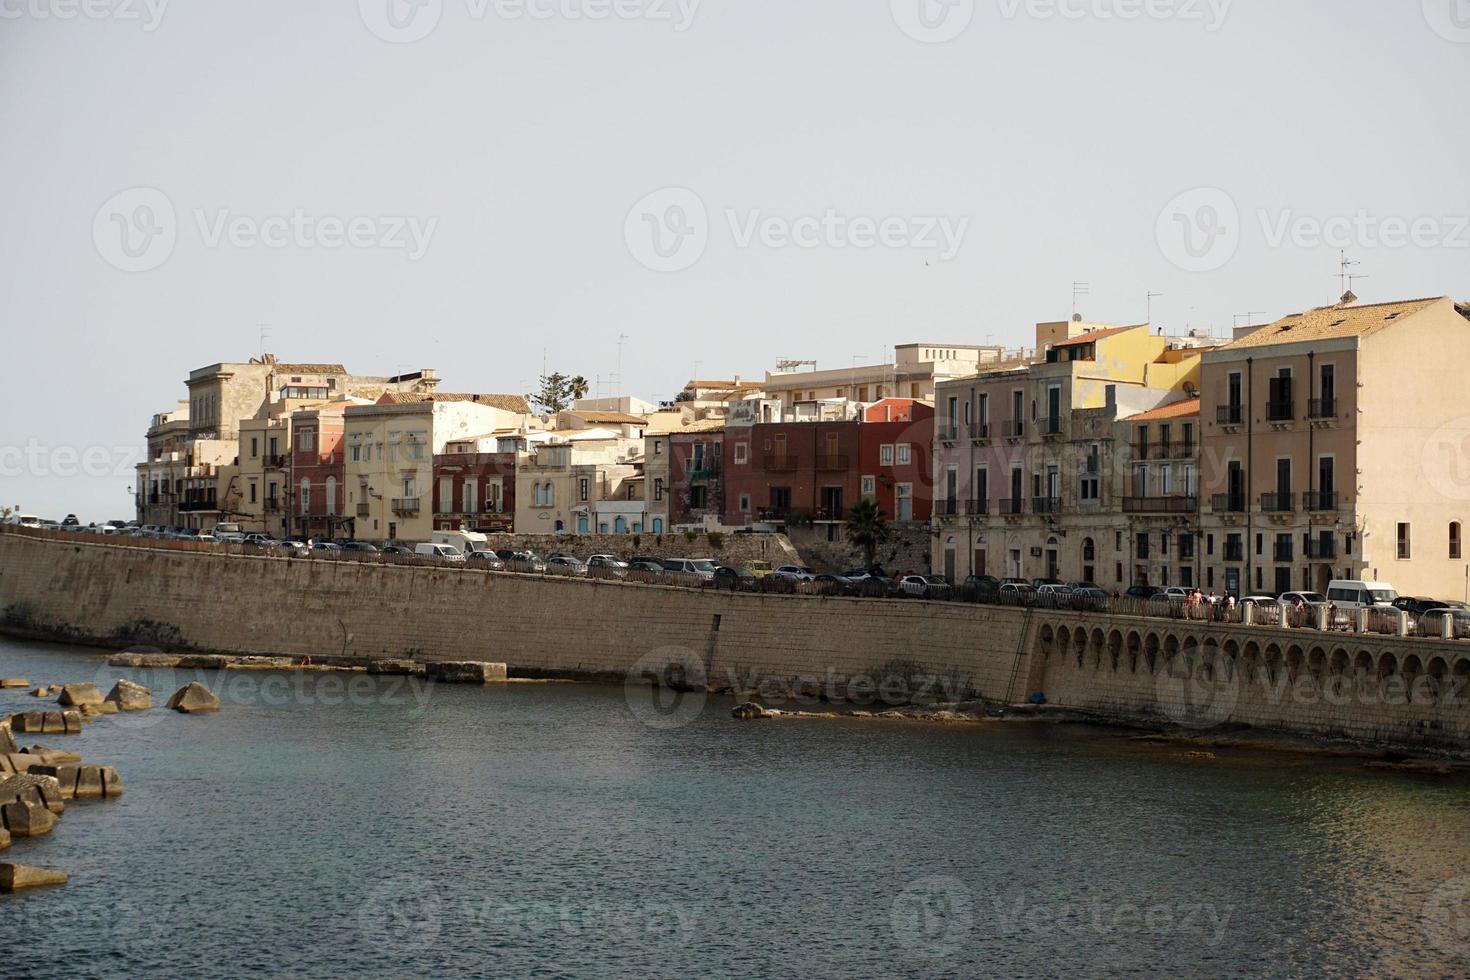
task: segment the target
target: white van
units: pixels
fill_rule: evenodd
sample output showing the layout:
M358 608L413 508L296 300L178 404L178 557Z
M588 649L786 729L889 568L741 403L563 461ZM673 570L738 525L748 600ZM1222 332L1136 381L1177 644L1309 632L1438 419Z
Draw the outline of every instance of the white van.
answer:
M35 528L41 528L43 522L38 516L27 514L12 514L8 519L8 523L24 527Z
M236 543L243 542L245 535L243 529L240 524L231 522L222 522L215 525L210 532L217 541Z
M1390 607L1399 594L1390 583L1356 580L1334 580L1329 583L1327 594L1327 601L1334 604L1340 609L1356 609L1370 607Z
M432 532L431 543L439 545L447 545L465 553L488 550L488 539L486 535L481 533L458 530L437 530Z
M438 558L452 562L461 563L467 561L464 553L452 545L432 543L423 543L415 546L415 554L419 556Z

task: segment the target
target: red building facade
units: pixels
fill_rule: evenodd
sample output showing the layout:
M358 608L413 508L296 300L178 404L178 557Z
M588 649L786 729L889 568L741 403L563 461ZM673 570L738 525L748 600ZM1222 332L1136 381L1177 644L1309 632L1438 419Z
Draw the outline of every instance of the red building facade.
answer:
M932 510L931 446L933 427L933 408L917 402L914 421L870 422L857 421L773 423L727 428L725 442L725 523L734 526L808 519L815 522L840 522L860 499L876 500L886 519L896 521L928 521Z
M352 538L355 515L347 513L345 507L345 449L343 445L344 420L341 407L325 408L296 412L292 418L292 449L289 485L285 493L286 525L290 533L309 537Z
M516 452L501 453L452 453L436 455L433 461L433 527L437 530L456 530L461 528L487 533L510 531L513 527L515 508Z

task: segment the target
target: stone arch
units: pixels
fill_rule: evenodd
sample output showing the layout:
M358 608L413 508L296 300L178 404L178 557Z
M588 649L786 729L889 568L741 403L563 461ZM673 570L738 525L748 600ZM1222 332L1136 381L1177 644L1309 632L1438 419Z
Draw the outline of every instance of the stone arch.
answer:
M1119 668L1123 645L1123 636L1121 632L1115 629L1108 634L1107 644L1108 657L1113 671L1117 672Z
M1244 648L1240 662L1240 675L1246 684L1253 683L1256 679L1262 663L1261 648L1256 641L1252 640L1247 642Z
M1130 672L1137 673L1140 663L1142 642L1140 634L1135 630L1127 634L1126 640Z
M1071 653L1071 630L1066 626L1062 626L1057 628L1055 636L1055 648L1064 658ZM1083 667L1080 658L1076 665L1078 668Z
M1239 672L1240 666L1241 650L1237 640L1230 638L1225 641L1222 648L1222 657L1220 667L1222 675L1227 678L1234 677Z
M1106 640L1101 628L1094 628L1089 638L1089 646L1094 662L1100 666L1106 661L1105 652Z
M1306 660L1306 656L1301 646L1297 644L1291 644L1286 651L1285 664L1286 677L1290 682L1301 676Z
M1313 646L1308 654L1306 666L1308 674L1319 679L1323 678L1327 672L1327 653L1321 646Z
M1448 664L1442 656L1434 656L1427 663L1423 677L1426 683L1421 686L1427 703L1437 703L1444 697L1450 680Z
M1156 674L1159 665L1160 641L1158 633L1150 632L1145 639L1144 648L1144 660L1149 674Z
M1284 658L1280 645L1274 642L1269 642L1264 650L1262 662L1263 675L1267 684L1273 684L1277 683L1285 667Z
M1398 659L1393 653L1384 651L1377 660L1375 673L1378 678L1382 679L1390 677L1400 672ZM1359 655L1360 659L1366 655L1366 651Z
M1048 661L1054 648L1055 635L1051 625L1048 623L1044 623L1041 628L1038 635L1038 650L1042 657L1043 661Z
M1346 649L1339 647L1333 651L1329 664L1329 675L1344 676L1349 670L1351 659Z
M1163 644L1163 650L1166 661L1172 660L1179 654L1180 648L1180 643L1178 638L1175 634L1171 633L1165 636Z
M1452 667L1452 677L1454 681L1454 693L1458 696L1463 697L1470 693L1466 688L1470 681L1470 659L1462 656L1455 660Z

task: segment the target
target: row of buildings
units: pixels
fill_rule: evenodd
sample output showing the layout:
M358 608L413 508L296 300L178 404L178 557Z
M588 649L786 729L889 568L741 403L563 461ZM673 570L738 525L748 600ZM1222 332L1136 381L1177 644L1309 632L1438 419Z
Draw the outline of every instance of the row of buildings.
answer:
M392 377L353 376L340 364L284 364L271 357L211 365L188 375L188 398L153 419L135 490L142 523L206 528L224 520L271 534L414 542L444 528L553 534L655 534L690 529L779 529L798 524L824 525L834 540L854 503L873 499L889 520L929 529L933 569L957 582L970 575L1090 581L1114 591L1136 584L1195 586L1220 592L1322 591L1333 578L1383 578L1404 591L1450 598L1470 591L1470 564L1463 559L1462 530L1470 494L1470 412L1462 414L1460 374L1470 359L1470 308L1445 298L1362 305L1349 293L1341 302L1240 331L1230 340L1073 320L1037 324L1033 348L918 343L897 347L891 363L819 371L812 361L782 361L761 380L693 380L672 400L657 405L630 397L582 400L555 414L536 413L523 395L442 392L432 369Z
M1470 414L1463 402L1465 364L1470 364L1470 307L1444 297L1365 305L1348 293L1340 302L1239 331L1231 341L1208 346L1181 347L1152 334L1147 327L1081 328L1054 342L1032 363L937 384L933 565L956 580L972 574L1094 582L1111 591L1137 584L1176 585L1237 594L1323 591L1334 578L1388 581L1403 594L1470 599L1470 564L1464 557L1463 526L1470 513Z

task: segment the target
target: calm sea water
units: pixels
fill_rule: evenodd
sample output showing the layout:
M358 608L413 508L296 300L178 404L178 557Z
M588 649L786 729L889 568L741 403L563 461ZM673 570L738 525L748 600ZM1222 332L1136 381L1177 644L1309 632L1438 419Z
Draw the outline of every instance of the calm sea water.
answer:
M128 792L118 801L72 804L52 836L18 842L0 858L68 871L70 885L0 899L10 945L0 959L3 976L354 977L424 975L632 977L748 976L1465 975L1470 965L1470 789L1465 783L1380 774L1304 757L1195 759L1109 731L1026 725L943 727L898 723L805 721L735 722L717 700L682 727L630 705L622 688L525 684L481 690L358 677L213 674L204 677L226 700L220 714L189 718L165 710L95 722L81 736L40 738L121 768ZM131 676L154 688L156 704L195 673L108 669L95 651L0 641L0 675L26 675L34 684ZM0 711L36 707L28 694L0 691Z

